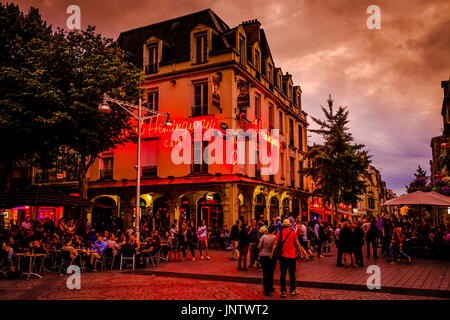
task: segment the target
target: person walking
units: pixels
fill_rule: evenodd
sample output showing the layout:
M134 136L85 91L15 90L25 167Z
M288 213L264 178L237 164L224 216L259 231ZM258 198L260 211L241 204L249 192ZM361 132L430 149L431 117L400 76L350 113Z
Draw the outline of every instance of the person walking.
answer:
M342 261L342 248L340 244L340 234L342 227L342 223L339 223L335 231L335 242L337 250L337 266L343 266Z
M274 290L273 284L274 272L276 261L272 260L270 257L273 247L275 240L275 231L276 229L274 225L271 225L268 230L268 232L261 237L258 247L260 254L260 259L262 267L263 277L263 284L264 292L266 296L271 296Z
M250 258L249 267L252 268L257 259L257 255L258 235L258 228L256 224L256 219L252 219L251 221L251 225L248 230L250 244L249 242L249 248Z
M230 237L232 244L232 255L230 259L234 261L238 259L239 255L238 247L239 235L240 230L242 222L240 220L236 220L235 226L234 224L232 227L230 233Z
M249 242L249 235L245 223L242 223L241 228L239 235L239 239L238 246L239 250L238 269L239 271L243 270L244 271L248 271L247 266L247 257L250 240ZM243 268L241 267L242 263L243 260Z
M375 219L371 219L369 227L366 233L366 234L367 257L369 260L370 256L370 248L372 245L372 250L374 258L377 258L377 243L378 229L374 220Z
M198 227L197 232L198 242L200 255L202 260L204 259L202 251L202 248L203 244L205 245L206 257L207 260L210 260L210 257L208 255L208 240L207 242L208 236L208 229L205 223L205 222L204 218L201 222L201 226Z
M273 260L273 254L275 249L280 242L281 244L281 257L279 258L280 262L280 276L281 296L282 298L286 297L287 293L286 286L286 275L289 271L290 285L290 295L296 295L300 292L296 288L296 274L295 276L296 268L296 249L300 250L300 245L298 241L297 235L290 229L291 224L288 218L283 220L282 229L277 235L272 250L271 257Z
M354 260L355 262L354 267L356 267L355 264L362 267L364 265L363 263L363 259L362 248L364 244L364 232L361 226L361 222L353 221L352 242L352 248L354 255Z
M321 254L322 246L325 240L325 228L322 222L322 217L320 216L318 216L316 226L315 224L314 230L317 242L317 250L318 256L319 258L323 258L325 257Z
M355 260L352 245L352 230L350 226L350 224L347 220L343 222L343 227L340 232L339 241L339 245L343 254L344 262L344 267L347 266L347 260L350 256L351 260L351 264L355 267L357 267L355 263Z
M397 255L399 254L406 258L407 259L409 264L411 264L412 260L410 256L403 252L402 247L403 249L403 241L405 240L405 236L402 230L400 223L396 221L394 224L394 228L390 247L390 259L387 261L394 265L396 263Z

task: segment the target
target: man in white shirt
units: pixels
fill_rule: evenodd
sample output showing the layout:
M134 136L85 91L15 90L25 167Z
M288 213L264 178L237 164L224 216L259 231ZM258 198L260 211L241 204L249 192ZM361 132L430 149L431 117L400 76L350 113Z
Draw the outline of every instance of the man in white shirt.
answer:
M210 260L210 257L208 255L208 248L207 237L208 239L207 227L205 224L205 220L202 220L200 225L197 230L197 234L199 246L199 249L202 261L204 258L202 252L202 247L203 243L205 245L206 255L207 260Z

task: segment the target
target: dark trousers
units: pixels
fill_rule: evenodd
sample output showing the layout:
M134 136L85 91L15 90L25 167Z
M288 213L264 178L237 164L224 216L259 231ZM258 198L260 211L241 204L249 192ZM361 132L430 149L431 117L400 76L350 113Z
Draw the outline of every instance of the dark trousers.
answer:
M317 252L319 256L321 255L322 251L323 241L321 240L317 240Z
M295 276L296 268L296 260L295 258L291 258L281 257L280 260L280 282L281 292L286 292L286 277L287 271L289 271L290 285L290 291L294 291L296 288L296 280Z
M186 249L189 247L192 257L195 257L194 250L194 246L192 242L193 241L186 241L188 242L184 242L182 248L183 256L185 259L186 255Z
M238 268L241 269L241 262L243 259L243 264L244 264L243 268L246 269L247 269L247 256L249 247L247 246L243 247L239 246L239 255L238 264Z
M341 249L338 241L336 241L337 251L337 265L342 265L342 258L343 256L342 249Z
M358 247L353 249L355 258L355 263L360 266L363 266L363 260L362 247Z
M274 276L275 260L269 259L271 258L267 256L263 256L261 257L261 261L263 276L263 281L264 291L267 296L271 292L272 292L274 280Z
M377 257L377 246L376 242L377 242L375 237L371 239L367 238L366 237L367 253L367 258L370 258L370 246L372 246L373 256L376 257Z

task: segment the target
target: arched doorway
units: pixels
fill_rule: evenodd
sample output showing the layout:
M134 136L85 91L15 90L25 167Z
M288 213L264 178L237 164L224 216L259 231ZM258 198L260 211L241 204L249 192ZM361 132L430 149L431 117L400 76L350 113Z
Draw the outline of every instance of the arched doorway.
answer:
M282 202L283 214L283 218L287 218L290 214L290 211L289 198L285 197L287 198L284 198Z
M294 199L292 205L292 209L293 217L296 218L299 214L299 201L296 197L296 199Z
M179 213L180 211L180 223L183 221L187 221L191 219L190 208L190 202L188 198L184 197L182 197L180 201L181 201L180 206Z
M95 199L95 202L100 203L106 207L94 207L92 211L91 221L92 229L98 232L102 232L106 230L110 230L112 227L113 212L113 208L116 205L114 200L109 197L104 196L99 198Z
M211 194L213 193L209 193L204 196L198 200L197 213L197 226L201 225L201 220L205 220L206 225L216 230L223 226L223 210L220 197L217 193Z
M169 210L168 199L165 197L160 197L153 202L153 217L155 218L155 222L157 226L164 228L168 230L169 228L169 221L170 217L169 214Z
M261 193L257 195L255 199L255 213L254 217L257 221L260 220L264 221L266 205L266 202L264 194Z
M270 222L272 222L274 218L275 218L279 216L279 202L278 198L274 196L270 200Z

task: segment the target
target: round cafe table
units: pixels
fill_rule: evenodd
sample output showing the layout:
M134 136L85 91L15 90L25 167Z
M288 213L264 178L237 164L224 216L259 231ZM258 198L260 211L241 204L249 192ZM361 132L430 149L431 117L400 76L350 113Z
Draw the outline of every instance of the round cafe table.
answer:
M21 261L21 257L27 257L29 260L29 272L23 272L23 274L27 275L27 280L29 280L32 275L36 276L42 279L42 276L37 273L33 273L32 270L33 262L36 257L41 257L46 255L47 254L33 253L18 253L14 254L19 258L18 264L18 268L20 269Z

